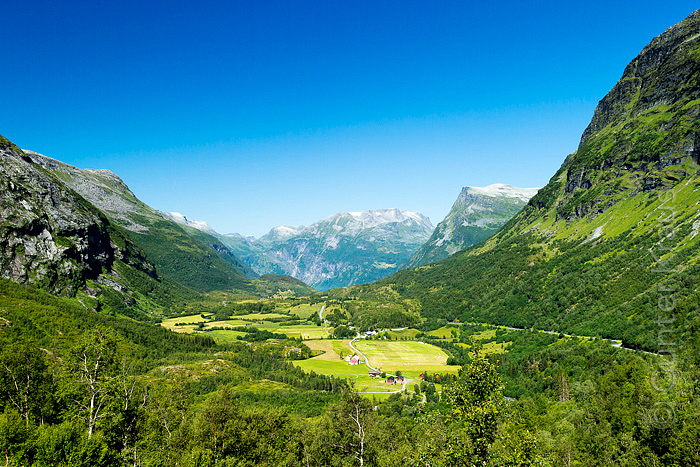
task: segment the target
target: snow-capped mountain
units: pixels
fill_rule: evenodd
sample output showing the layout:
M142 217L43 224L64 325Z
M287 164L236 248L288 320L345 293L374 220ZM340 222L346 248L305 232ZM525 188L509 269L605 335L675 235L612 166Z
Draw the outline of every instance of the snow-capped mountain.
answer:
M407 269L437 262L450 256L456 252L481 241L492 235L521 209L540 188L520 188L505 184L493 184L485 187L464 187L446 218L438 225L430 238L400 269Z
M183 215L177 212L160 212L163 216L179 224L188 226L209 234L213 234L216 233L208 224L206 221L198 221L189 219Z
M282 225L273 228L266 234L258 239L258 242L262 244L273 244L291 238L300 233L307 227L303 226L292 226Z
M397 209L384 209L359 212L341 212L307 226L281 226L273 228L269 233L253 241L245 241L241 237L221 236L233 252L260 274L288 274L320 290L367 282L391 275L429 238L434 228L429 219L421 214Z

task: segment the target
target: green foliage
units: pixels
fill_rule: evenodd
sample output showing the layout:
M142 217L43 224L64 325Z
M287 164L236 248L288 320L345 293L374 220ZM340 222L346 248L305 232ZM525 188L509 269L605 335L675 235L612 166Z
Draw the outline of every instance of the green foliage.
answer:
M489 462L491 455L491 445L495 442L504 401L502 393L501 382L494 365L484 357L477 354L470 365L464 368L459 380L449 385L443 394L446 402L451 409L450 416L459 426L448 442L446 456L448 460L447 465L456 465L479 466L485 465Z
M412 305L406 302L402 303L395 300L347 300L339 298L333 298L335 303L324 315L324 319L328 321L335 326L342 325L350 325L354 326L362 331L392 328L401 328L415 326L420 322L420 315L411 309Z
M333 331L333 337L340 339L344 339L348 338L353 337L357 334L346 326L342 325L338 325Z
M52 418L51 394L55 389L45 356L41 351L25 342L9 342L3 345L0 355L0 409L11 410L15 411L21 415L26 424Z
M173 222L164 220L153 220L139 215L139 223L148 226L149 230L144 233L129 232L130 238L143 249L161 274L167 275L176 281L199 292L209 292L213 290L254 290L252 283L235 269L230 263L222 259L214 249L196 240Z

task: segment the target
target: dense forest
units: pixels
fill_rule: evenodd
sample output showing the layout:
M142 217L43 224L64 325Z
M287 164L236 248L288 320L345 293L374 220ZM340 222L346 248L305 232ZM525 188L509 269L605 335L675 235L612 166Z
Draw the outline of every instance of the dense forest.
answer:
M303 341L283 338L249 339L218 345L204 334L189 335L175 334L155 325L88 311L73 299L57 297L3 280L1 294L2 318L0 364L0 446L8 466L227 465L389 465L396 464L445 466L606 465L697 465L698 453L697 353L690 346L679 349L670 368L660 356L641 354L600 341L583 341L530 331L499 330L489 339L478 341L474 338L484 327L453 326L460 336L445 348L456 350L460 341L469 343L472 352L453 353L464 365L457 378L443 378L438 392L430 374L410 392L399 393L381 401L357 393L349 380L303 372L289 360L311 356ZM479 351L491 342L509 342L509 352L490 354Z

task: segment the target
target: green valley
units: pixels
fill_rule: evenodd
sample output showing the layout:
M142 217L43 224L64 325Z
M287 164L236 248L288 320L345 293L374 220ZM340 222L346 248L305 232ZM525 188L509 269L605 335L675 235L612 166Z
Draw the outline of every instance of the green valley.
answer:
M627 67L617 85L601 100L578 146L543 188L523 190L508 186L468 187L432 238L430 221L422 215L396 209L341 213L307 227L278 227L256 242L237 235L219 235L176 213L162 213L144 204L112 171L77 168L20 148L0 136L0 463L8 467L72 467L391 466L454 467L699 466L700 408L700 141L700 9L650 42ZM318 290L282 272L310 278ZM250 264L269 267L259 278ZM469 217L489 209L492 217Z

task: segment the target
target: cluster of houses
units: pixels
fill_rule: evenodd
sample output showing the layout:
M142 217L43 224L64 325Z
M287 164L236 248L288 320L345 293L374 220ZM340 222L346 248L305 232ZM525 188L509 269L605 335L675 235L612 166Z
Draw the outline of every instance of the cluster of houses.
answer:
M403 376L388 376L386 382L390 384L403 384L405 380ZM369 370L368 375L371 377L381 377L382 373L378 370Z
M390 384L403 384L404 382L404 377L402 376L388 376L386 382Z

